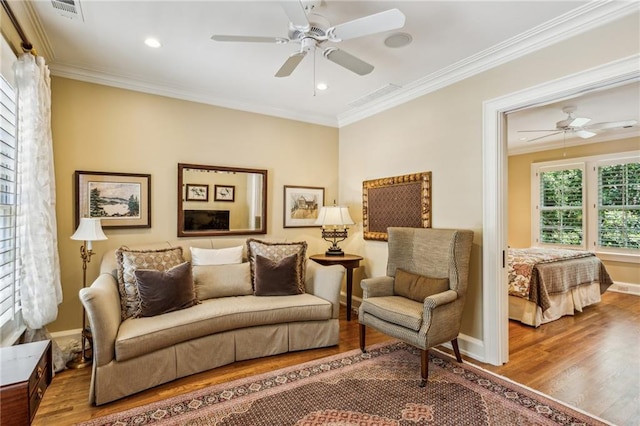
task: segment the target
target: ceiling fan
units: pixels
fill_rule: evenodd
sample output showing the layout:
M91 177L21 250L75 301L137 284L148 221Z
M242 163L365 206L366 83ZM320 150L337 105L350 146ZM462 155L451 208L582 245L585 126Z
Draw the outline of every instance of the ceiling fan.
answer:
M240 35L213 35L211 39L221 42L237 42L274 43L278 44L293 43L299 44L301 48L296 52L292 53L276 73L275 77L287 77L292 73L308 53L313 51L327 42L337 43L342 41L400 28L404 26L405 20L404 14L397 9L391 9L375 14L366 16L334 26L330 26L327 20L322 16L312 12L315 7L321 5L321 0L279 1L289 19L288 37L272 37ZM325 47L322 52L325 58L361 76L373 72L374 66L336 47Z
M562 133L573 133L581 138L586 139L595 136L597 133L593 131L601 131L619 128L628 128L637 124L637 120L631 120L612 122L603 122L587 125L592 119L584 117L572 117L576 110L576 106L566 106L561 109L567 116L566 120L557 121L555 129L533 130L518 130L519 133L528 132L553 132L549 134L527 140L531 142Z

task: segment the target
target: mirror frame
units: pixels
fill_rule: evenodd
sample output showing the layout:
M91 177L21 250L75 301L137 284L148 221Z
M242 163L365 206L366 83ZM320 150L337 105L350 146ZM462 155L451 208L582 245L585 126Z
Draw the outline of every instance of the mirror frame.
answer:
M178 237L193 237L216 236L243 235L267 234L267 170L259 169L242 168L178 163L178 191L177 196L178 200L177 207L177 233ZM185 183L183 177L185 169L195 169L242 173L251 173L261 175L263 180L262 193L262 216L261 227L256 229L221 230L187 231L184 228L184 210L183 206L184 188Z

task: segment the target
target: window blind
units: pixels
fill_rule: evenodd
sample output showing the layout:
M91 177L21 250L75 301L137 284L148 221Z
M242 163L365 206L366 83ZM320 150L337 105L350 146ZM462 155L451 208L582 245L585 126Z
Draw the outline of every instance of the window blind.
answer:
M581 168L540 172L540 243L579 246L583 245L583 172Z
M16 139L16 94L13 88L5 78L0 75L0 325L3 340L16 329L20 319L20 289L19 282L16 231L16 210L17 206L16 181L16 158L17 154Z
M598 167L598 244L602 247L612 247L634 249L640 249L640 163L636 162L602 166Z

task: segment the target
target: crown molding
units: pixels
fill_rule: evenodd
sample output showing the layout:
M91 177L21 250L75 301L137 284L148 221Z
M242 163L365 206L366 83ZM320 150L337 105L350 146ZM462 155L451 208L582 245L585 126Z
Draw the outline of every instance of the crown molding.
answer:
M406 85L401 89L366 106L345 112L337 117L338 127L346 126L435 91L518 58L626 16L639 11L640 2L596 1L584 5L545 23L456 63Z
M30 1L11 1L10 6L21 26L28 36L31 43L36 49L39 55L43 56L47 62L52 62L55 58L55 53L44 28Z
M58 63L49 65L52 76L61 77L134 91L173 98L252 113L272 116L286 119L331 127L337 127L336 118L319 115L309 114L258 104L203 95L192 91L146 81L133 77L117 76L64 64Z

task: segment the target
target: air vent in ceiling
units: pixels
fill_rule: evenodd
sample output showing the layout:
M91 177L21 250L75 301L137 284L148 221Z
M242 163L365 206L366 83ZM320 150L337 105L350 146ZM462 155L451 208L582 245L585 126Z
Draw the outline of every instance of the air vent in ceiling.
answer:
M51 0L52 5L55 10L61 15L68 18L76 20L84 21L80 4L78 0Z
M368 94L348 103L349 106L356 107L362 106L374 100L384 96L392 92L401 88L401 86L396 85L392 84L388 84Z

